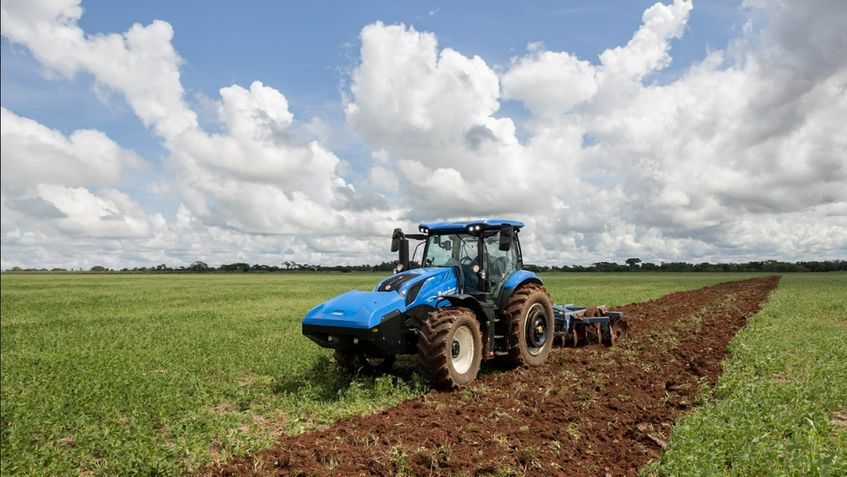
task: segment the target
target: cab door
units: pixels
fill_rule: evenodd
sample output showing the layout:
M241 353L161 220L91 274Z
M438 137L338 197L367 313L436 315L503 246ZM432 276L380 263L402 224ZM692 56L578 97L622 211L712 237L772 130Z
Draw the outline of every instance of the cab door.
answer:
M517 240L514 240L509 250L504 251L499 249L500 239L500 231L498 233L485 239L485 250L486 256L488 289L490 290L492 297L498 297L503 284L508 278L513 273L518 269L518 261L519 261Z

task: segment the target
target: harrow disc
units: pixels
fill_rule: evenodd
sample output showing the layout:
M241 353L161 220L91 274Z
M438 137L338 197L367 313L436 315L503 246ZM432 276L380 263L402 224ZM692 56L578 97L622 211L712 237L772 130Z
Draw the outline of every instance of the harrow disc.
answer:
M623 319L621 319L610 325L610 341L612 346L617 346L621 338L625 338L628 333L628 323Z

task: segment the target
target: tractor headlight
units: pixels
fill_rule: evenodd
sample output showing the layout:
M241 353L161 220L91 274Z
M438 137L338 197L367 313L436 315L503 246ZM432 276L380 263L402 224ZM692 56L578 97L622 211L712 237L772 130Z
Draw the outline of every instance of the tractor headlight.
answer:
M475 264L472 269L473 269L474 273L479 273L480 269L479 265Z

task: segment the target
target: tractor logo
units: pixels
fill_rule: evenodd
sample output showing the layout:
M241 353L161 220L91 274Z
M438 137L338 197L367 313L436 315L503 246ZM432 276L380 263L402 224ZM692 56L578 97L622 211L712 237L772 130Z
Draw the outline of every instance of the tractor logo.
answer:
M444 297L444 296L453 295L457 293L457 289L454 287L443 291L441 291L435 296L433 296L427 299L427 301L432 301L440 299Z

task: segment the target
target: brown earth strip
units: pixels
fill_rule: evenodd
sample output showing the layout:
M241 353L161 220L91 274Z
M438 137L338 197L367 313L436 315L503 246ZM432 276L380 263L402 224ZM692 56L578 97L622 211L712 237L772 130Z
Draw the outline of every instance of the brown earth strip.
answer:
M543 367L483 374L475 385L454 393L433 392L375 414L342 419L329 427L281 439L276 447L209 471L216 476L246 475L561 475L580 476L635 475L647 462L659 456L669 438L672 423L679 414L690 408L701 385L714 383L721 372L727 345L748 317L756 313L780 278L768 277L721 284L693 291L674 293L652 301L622 306L630 326L628 336L617 348L594 346L555 349Z

